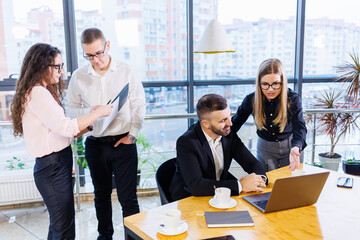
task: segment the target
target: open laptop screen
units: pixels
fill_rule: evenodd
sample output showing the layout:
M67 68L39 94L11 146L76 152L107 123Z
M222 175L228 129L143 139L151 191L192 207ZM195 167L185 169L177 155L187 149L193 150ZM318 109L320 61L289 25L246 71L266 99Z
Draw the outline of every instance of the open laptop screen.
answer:
M242 198L250 203L260 210L266 213L299 207L311 205L316 203L324 186L330 172L319 173L285 178L277 179L275 182L271 193L264 193L245 196Z

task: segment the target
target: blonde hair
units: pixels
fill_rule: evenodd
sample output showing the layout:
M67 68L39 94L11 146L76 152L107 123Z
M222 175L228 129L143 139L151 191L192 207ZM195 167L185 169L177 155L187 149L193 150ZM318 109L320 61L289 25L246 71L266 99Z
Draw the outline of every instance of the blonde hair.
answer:
M288 81L283 65L280 60L276 59L267 59L260 64L258 71L256 82L256 87L254 100L253 105L254 112L253 112L255 124L259 130L265 129L266 118L265 109L265 97L261 89L260 82L263 76L270 74L279 74L281 78L282 85L281 86L281 92L279 96L279 102L276 109L276 113L277 117L273 120L273 124L279 126L280 132L283 132L287 122L287 111L289 104L287 99L287 95L288 91L287 84Z

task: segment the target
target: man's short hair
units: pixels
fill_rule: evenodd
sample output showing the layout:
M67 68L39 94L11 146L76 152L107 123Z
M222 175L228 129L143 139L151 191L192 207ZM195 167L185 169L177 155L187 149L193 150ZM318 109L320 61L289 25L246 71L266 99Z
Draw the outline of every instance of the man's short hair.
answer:
M226 109L228 105L226 99L223 97L217 94L206 94L198 100L198 102L196 106L197 114L199 120L204 120L206 117L206 115L212 112Z
M97 28L88 28L83 31L81 35L81 44L90 44L99 39L104 39L102 40L106 41L104 36L101 30Z

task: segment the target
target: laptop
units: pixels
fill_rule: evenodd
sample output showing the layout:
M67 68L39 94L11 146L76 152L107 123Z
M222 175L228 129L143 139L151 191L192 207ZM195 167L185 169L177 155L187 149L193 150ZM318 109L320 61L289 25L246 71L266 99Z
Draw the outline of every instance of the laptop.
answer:
M264 213L272 212L306 206L316 203L318 199L330 172L324 172L322 173L318 173L285 178L277 179L274 184L272 192L243 196L243 200L244 199Z

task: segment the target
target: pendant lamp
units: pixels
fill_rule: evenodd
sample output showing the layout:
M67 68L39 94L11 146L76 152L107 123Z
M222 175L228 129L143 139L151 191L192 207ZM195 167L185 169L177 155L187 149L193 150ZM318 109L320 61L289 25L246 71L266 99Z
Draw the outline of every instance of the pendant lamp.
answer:
M231 43L224 29L220 23L215 19L211 20L213 21L210 21L204 32L196 49L193 53L198 53L211 54L227 52L235 52L234 48Z

